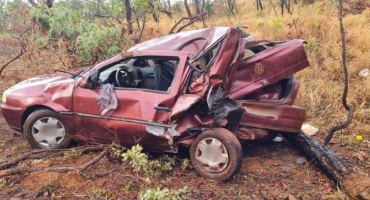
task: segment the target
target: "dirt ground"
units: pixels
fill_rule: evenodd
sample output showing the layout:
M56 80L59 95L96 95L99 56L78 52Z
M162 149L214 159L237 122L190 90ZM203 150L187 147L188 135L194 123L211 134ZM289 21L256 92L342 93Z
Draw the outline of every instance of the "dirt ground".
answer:
M139 174L139 181L136 175L129 167L127 163L110 162L106 157L85 171L70 171L65 173L51 172L35 172L22 175L16 175L0 179L0 199L47 199L51 198L61 199L137 199L140 191L145 191L148 187L155 188L167 188L176 190L187 186L189 193L189 199L316 199L345 199L344 195L314 164L309 162L300 163L298 159L303 156L287 142L271 142L263 144L244 144L244 157L241 171L232 180L225 182L219 182L203 178L191 169L182 172L179 166L181 161L187 155L174 155L178 163L171 172L158 178L151 178L151 184L142 183L145 178ZM15 158L23 153L30 151L27 143L21 134L15 132L7 127L5 120L1 116L0 121L0 136L1 158L2 162ZM74 156L73 152L51 157L46 157L42 159L31 159L21 162L17 166L29 167L80 166L97 156L98 152ZM346 158L350 163L369 174L369 162L353 152L369 149L366 143L356 144L356 151L348 151L347 146L335 145L331 146Z
M225 182L218 182L201 177L193 169L181 170L179 165L183 159L189 155L169 155L175 157L176 165L172 171L158 178L151 178L149 184L145 182L146 177L132 171L127 163L112 162L105 157L85 171L81 172L75 170L64 173L52 172L35 172L22 175L14 175L0 179L0 199L138 199L139 192L151 188L168 188L172 190L177 190L187 186L189 193L189 199L287 199L291 200L298 199L346 199L344 193L334 184L311 162L302 160L303 156L285 140L281 142L270 142L262 144L258 143L244 144L244 156L241 170L232 180ZM346 130L336 134L330 147L343 157L357 169L370 174L370 161L368 157L370 150L369 141L357 142L353 135L347 135ZM31 151L25 139L18 133L8 127L3 117L0 115L0 163L13 159L24 153ZM21 162L14 167L31 167L80 166L97 156L100 152L91 152L80 154L73 152L69 152L52 157L46 156L41 159L29 159ZM0 82L0 89L1 93L9 86L19 81L18 71L13 71L9 69ZM5 45L12 45L13 51L1 51L0 62L3 63L17 52L16 43L5 43L0 41L0 46L4 49ZM324 134L320 133L313 137L324 139ZM73 144L78 147L84 144ZM158 157L157 154L150 157Z

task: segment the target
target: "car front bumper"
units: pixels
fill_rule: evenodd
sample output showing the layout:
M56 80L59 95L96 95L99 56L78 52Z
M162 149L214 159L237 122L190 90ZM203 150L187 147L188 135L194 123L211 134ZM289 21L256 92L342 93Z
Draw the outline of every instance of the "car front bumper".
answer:
M1 105L1 113L10 127L18 131L22 131L22 116L25 110L20 107L11 106L3 103Z

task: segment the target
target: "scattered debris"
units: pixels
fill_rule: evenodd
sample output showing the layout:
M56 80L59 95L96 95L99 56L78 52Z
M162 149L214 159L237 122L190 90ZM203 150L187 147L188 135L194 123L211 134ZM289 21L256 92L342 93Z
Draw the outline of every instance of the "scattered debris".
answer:
M365 68L363 69L359 72L359 76L365 78L369 76L370 72L369 68Z
M301 129L308 135L310 136L315 135L318 131L319 129L309 124L303 124Z
M279 136L278 136L274 138L273 141L279 143L283 141L283 138Z
M363 136L359 135L357 135L356 138L357 141L362 142L363 140Z
M367 159L367 156L365 152L361 151L358 152L353 155L358 158L357 159L363 162Z
M287 140L294 146L302 152L306 154L307 158L317 164L322 170L331 179L336 183L341 185L342 189L345 190L350 199L370 199L370 178L367 174L360 171L354 168L341 157L322 143L309 136L302 131L296 136L288 134L283 134L286 140ZM358 159L362 159L361 157Z
M298 164L303 164L307 162L306 158L302 157L297 157L299 158L296 158L295 162Z
M84 147L78 148L82 151L95 149L93 150L102 150L100 154L93 159L80 166L74 167L53 167L39 168L21 167L23 166L15 167L10 167L12 166L16 163L18 163L23 160L27 159L32 155L36 153L37 154L49 151L51 152L60 151L67 151L65 150L57 150L49 149L37 150L27 153L24 154L18 158L11 160L3 164L0 171L0 178L1 178L17 174L22 174L40 171L58 172L77 171L83 171L85 170L103 158L106 154L109 149L109 145L108 147L98 146L93 146L95 147L86 146L88 147Z

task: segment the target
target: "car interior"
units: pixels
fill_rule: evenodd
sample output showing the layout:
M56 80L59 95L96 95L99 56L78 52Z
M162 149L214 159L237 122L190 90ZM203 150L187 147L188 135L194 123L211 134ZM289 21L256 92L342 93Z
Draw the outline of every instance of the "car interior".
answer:
M100 71L99 76L99 83L104 84L111 84L118 88L133 88L153 90L160 91L169 91L171 85L175 75L177 68L179 59L175 57L138 57L123 61L110 66Z

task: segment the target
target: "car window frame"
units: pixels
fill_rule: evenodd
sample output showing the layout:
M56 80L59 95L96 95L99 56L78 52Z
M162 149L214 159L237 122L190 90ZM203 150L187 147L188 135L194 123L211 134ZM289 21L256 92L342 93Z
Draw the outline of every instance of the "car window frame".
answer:
M131 58L140 57L159 57L178 58L177 70L176 71L169 90L165 91L158 90L154 90L142 88L132 88L116 87L113 89L124 90L132 90L145 91L157 93L171 93L175 85L177 92L182 88L181 83L180 83L184 75L178 75L179 73L183 73L186 68L186 61L189 57L188 52L180 51L167 51L149 50L151 51L129 52L125 52L117 55L109 59L97 64L89 70L84 75L80 80L75 83L81 87L88 88L88 82L92 82L91 77L94 74L99 73L101 70L117 64L123 61ZM99 86L90 87L90 89L98 89L101 87ZM97 84L99 83L94 83Z

